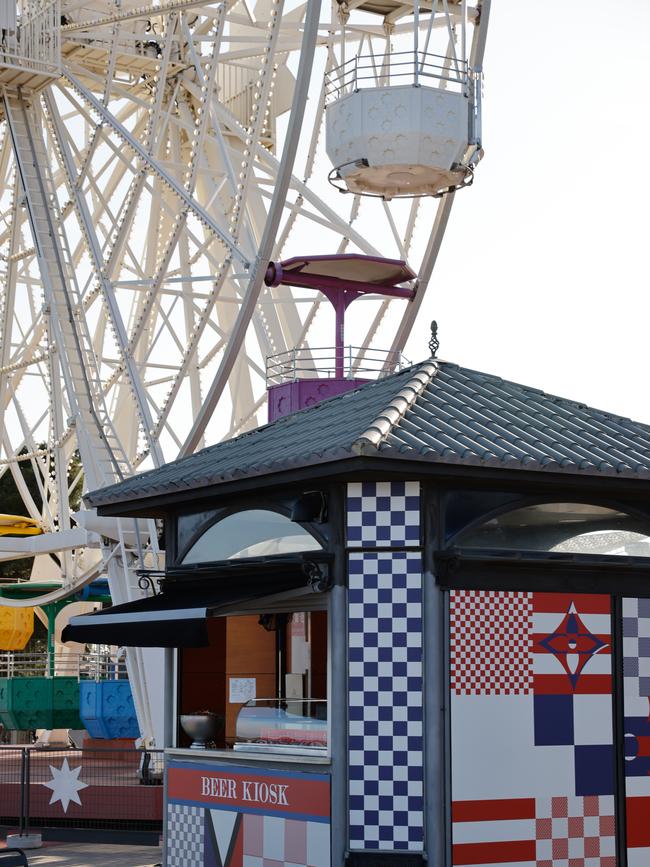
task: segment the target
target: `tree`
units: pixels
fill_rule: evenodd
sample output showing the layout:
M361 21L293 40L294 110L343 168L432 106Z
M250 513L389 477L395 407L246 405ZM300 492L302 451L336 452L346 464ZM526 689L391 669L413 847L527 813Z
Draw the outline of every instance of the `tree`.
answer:
M6 470L0 478L0 514L25 515L26 509L10 471ZM68 463L67 480L68 487L76 482L69 496L70 506L73 511L79 510L83 488L83 471L79 453L75 449ZM0 562L0 582L5 581L28 580L30 576L33 563L33 557ZM42 499L34 470L33 462L28 460L18 462L18 467L30 493L38 509L42 510ZM47 445L41 444L38 449L45 450ZM24 448L20 454L26 454L28 449Z

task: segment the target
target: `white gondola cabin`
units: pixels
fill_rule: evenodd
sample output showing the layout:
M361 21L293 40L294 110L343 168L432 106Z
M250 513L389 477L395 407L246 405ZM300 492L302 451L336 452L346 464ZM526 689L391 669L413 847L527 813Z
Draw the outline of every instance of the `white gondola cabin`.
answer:
M482 155L480 140L480 10L467 8L466 3L404 4L389 0L371 0L354 6L353 12L347 4L339 5L341 62L326 74L326 148L334 167L329 178L342 191L388 198L428 195L439 196L472 183L474 167ZM470 25L475 33L470 50L467 35Z

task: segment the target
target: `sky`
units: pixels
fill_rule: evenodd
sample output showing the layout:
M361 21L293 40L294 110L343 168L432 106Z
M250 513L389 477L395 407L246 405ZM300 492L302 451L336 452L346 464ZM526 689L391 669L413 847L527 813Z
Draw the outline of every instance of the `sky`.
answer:
M648 272L650 180L645 164L650 134L648 83L650 0L565 0L493 0L485 62L483 133L485 154L472 187L458 193L428 294L405 351L415 361L428 355L429 322L435 317L439 323L440 358L526 384L650 424L649 354L650 305Z

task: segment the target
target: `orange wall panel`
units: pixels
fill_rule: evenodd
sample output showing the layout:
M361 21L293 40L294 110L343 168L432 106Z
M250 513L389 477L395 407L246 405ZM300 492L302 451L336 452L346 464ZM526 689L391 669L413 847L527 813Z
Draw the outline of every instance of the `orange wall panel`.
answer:
M249 672L270 673L275 673L275 633L267 631L258 624L258 615L247 616L227 617L226 671L230 675L240 674L250 676Z

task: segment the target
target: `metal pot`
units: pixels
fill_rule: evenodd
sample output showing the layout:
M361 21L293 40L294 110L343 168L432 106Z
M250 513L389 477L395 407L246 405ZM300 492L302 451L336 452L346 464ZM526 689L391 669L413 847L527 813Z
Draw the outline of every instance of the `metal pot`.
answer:
M185 733L193 740L190 749L209 749L215 747L214 738L221 733L224 727L225 720L223 716L212 712L185 714L180 716L180 723Z

